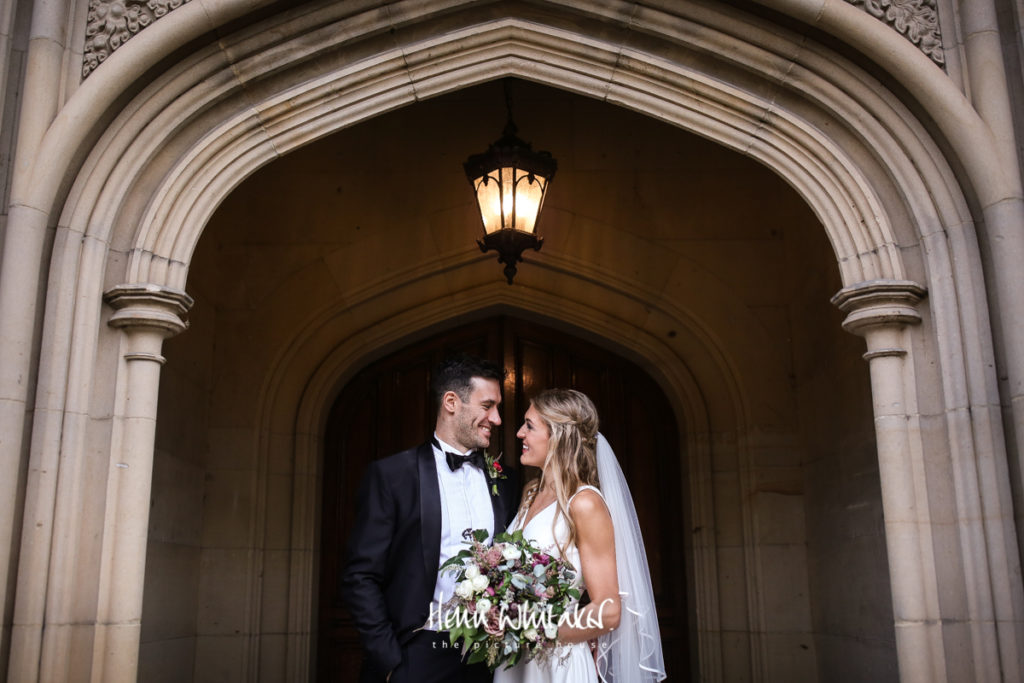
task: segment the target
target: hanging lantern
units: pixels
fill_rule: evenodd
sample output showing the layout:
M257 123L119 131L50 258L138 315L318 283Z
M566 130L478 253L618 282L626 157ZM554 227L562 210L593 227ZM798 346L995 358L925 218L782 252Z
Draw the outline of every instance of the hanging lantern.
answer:
M544 238L536 235L536 225L549 184L557 169L557 163L549 152L532 150L531 145L516 137L517 128L510 118L501 138L491 144L486 152L472 156L463 164L466 174L474 190L483 225L484 235L478 242L482 252L497 250L499 263L505 263L504 273L510 286L517 271L516 264L522 260L522 252L528 248L540 250Z

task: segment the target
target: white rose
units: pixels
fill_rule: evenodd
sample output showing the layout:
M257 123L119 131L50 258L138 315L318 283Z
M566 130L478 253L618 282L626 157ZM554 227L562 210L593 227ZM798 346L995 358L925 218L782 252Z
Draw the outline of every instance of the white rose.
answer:
M485 614L491 609L492 605L491 601L487 598L483 598L478 600L476 604L476 609L477 613L481 614Z
M517 560L521 557L521 551L515 546L511 544L508 544L503 547L502 554L504 559L512 561Z
M557 636L558 632L558 627L556 624L546 623L543 625L545 635L548 640L555 640Z
M530 641L536 641L539 635L536 628L531 627L523 633L524 637Z
M473 564L468 566L465 572L465 578L471 580L475 578L480 575L480 571L477 565Z
M473 593L473 585L472 581L467 579L457 584L455 591L457 596L463 599L469 599Z
M474 578L472 580L472 587L476 592L480 592L487 588L489 581L486 575L479 574Z

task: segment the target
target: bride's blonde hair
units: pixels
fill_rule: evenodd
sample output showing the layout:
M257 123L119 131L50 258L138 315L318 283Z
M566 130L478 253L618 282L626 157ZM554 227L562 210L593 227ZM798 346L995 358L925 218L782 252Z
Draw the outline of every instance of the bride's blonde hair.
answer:
M569 513L569 500L581 485L599 486L596 458L596 448L599 423L597 411L592 401L582 392L569 389L549 389L539 394L530 401L549 431L548 452L540 478L527 487L520 515L524 514L541 488L549 486L554 488L557 511L552 524L561 516L566 520L569 532L567 545L576 544L576 527ZM559 551L564 554L565 548L559 544Z

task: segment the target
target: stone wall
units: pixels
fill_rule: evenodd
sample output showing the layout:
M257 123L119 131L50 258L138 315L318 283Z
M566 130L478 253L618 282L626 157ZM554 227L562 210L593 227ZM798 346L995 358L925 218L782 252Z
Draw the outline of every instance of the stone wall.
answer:
M167 343L167 353L174 358L163 374L160 394L161 418L158 423L154 461L152 500L150 510L145 596L143 606L139 680L155 683L192 680L195 659L200 607L198 601L201 572L205 564L204 549L206 542L204 511L210 453L210 395L213 383L216 308L196 289L197 304L190 316L190 328L186 334Z
M803 469L806 503L808 565L817 658L822 680L831 683L879 683L898 680L892 605L883 521L878 458L872 421L870 386L861 341L841 330L841 314L826 302L808 295L835 285L829 273L804 269L795 262L790 270L795 292L791 313L792 320L819 321L816 325L794 325L793 350L794 373L805 460Z

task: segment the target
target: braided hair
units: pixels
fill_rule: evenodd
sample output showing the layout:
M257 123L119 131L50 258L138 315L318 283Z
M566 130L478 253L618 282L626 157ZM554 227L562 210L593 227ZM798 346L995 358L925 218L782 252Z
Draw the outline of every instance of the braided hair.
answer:
M576 527L569 513L569 501L581 485L599 486L596 458L596 449L599 420L596 408L590 398L581 392L570 389L549 389L537 395L530 401L549 431L548 453L540 478L530 485L525 493L521 515L525 513L541 488L554 487L557 511L553 523L557 523L559 514L565 519L569 530L567 545L575 544L577 533ZM559 550L564 553L565 548L560 545Z

